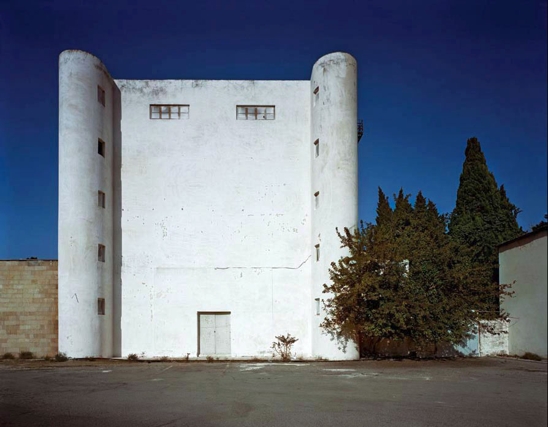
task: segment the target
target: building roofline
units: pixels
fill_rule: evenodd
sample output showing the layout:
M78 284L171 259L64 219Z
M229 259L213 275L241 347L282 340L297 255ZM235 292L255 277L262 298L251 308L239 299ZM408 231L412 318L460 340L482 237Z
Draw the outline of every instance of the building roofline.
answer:
M498 245L499 252L502 250L506 249L506 247L511 245L515 247L515 246L519 246L519 242L523 240L527 240L529 242L536 239L541 234L548 234L548 224L546 224L541 226L537 229L526 233L519 236L513 239L504 242Z

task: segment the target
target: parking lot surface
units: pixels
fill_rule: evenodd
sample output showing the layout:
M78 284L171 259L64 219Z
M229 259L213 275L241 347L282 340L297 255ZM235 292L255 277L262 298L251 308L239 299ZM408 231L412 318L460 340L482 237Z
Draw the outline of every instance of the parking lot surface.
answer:
M0 426L150 426L154 427L199 426L338 426L407 426L480 426L484 427L527 426L547 426L547 363L498 358L437 361L385 361L274 363L217 362L213 363L69 361L63 363L22 361L0 362Z

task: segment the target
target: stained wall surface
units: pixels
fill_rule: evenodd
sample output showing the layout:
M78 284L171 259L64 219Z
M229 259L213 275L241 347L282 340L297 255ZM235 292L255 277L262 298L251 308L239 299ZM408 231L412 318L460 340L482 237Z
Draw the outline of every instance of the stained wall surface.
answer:
M0 261L0 355L9 352L15 355L24 351L31 351L36 357L53 356L58 352L57 339L57 293L58 283L57 268L58 264L56 260L11 260L9 261Z
M221 81L187 80L145 81L115 80L122 93L122 252L122 355L141 352L153 356L180 356L187 353L198 354L198 312L230 312L232 351L233 357L271 354L270 347L276 335L289 333L300 338L294 349L297 354L310 355L311 261L310 124L309 81ZM149 108L150 104L189 104L189 118L177 120L151 120ZM275 120L236 120L236 105L275 105Z

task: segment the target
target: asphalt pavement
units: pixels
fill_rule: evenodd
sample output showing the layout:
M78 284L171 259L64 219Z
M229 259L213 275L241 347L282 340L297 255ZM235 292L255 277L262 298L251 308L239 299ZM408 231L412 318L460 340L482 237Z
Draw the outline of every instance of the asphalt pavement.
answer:
M498 358L436 361L383 361L278 363L230 362L203 363L143 362L4 362L0 362L0 426L68 426L73 427L148 426L153 427L208 426L301 426L305 427L388 426L460 426L502 427L509 426L545 427L547 423L547 363Z

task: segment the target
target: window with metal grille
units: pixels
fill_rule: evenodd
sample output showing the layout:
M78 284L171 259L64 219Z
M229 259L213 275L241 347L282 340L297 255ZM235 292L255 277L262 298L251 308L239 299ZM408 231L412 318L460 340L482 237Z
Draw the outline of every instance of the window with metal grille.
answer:
M237 120L275 120L275 106L252 106L239 105L237 108Z
M165 119L169 120L180 119L189 119L189 105L150 105L150 119Z

